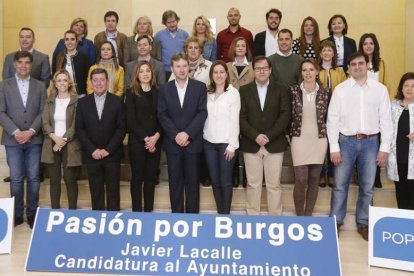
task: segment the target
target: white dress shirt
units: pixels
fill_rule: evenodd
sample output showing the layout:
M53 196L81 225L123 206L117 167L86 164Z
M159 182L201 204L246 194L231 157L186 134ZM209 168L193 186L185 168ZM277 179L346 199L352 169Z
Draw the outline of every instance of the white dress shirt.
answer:
M203 136L204 139L211 143L228 143L227 150L233 152L239 147L239 116L241 105L239 92L230 84L226 92L224 92L217 98L215 98L215 94L209 93L207 97L207 107L208 115L204 125Z
M278 35L274 36L273 35L270 31L269 29L266 30L265 45L265 53L266 57L268 57L274 54L279 50L278 41Z
M337 65L339 66L341 66L345 63L343 62L348 62L344 60L344 38L343 36L339 37L334 36L334 39L337 51Z
M377 81L367 78L366 82L361 86L352 77L343 82L336 87L332 96L328 110L327 129L330 147L330 152L340 152L340 147L338 142L340 133L344 135L349 136L360 134L373 135L371 134L381 133L381 138L380 151L389 153L393 129L392 125L389 95L386 87Z
M183 107L185 95L188 83L188 77L183 87L180 87L180 86L175 79L175 83L177 90L179 99L181 107Z
M22 101L24 107L26 107L26 105L28 97L30 80L30 76L29 75L26 79L22 79L17 76L17 73L15 76L17 83L19 91Z
M258 89L258 95L260 103L261 109L263 112L266 97L268 85L269 85L269 79L264 85L260 85L256 80L257 91Z

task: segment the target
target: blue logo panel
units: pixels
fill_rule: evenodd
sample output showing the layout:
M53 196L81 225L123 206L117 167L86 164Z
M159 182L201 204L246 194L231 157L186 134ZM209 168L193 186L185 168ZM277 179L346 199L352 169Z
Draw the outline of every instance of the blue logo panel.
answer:
M322 275L341 276L334 218L310 217L233 216L147 213L84 211L39 209L26 267L27 270L71 272L154 275Z
M3 241L7 234L8 228L8 226L9 222L7 213L2 209L0 207L0 243Z

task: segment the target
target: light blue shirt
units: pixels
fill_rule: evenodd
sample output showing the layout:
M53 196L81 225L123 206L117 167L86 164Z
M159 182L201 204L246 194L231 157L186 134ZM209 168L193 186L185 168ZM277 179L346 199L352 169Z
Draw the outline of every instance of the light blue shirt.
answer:
M16 73L15 75L19 91L23 104L24 107L26 107L26 105L28 97L29 90L30 76L28 78L24 79L19 78Z
M263 111L266 97L267 93L267 89L269 84L269 79L264 86L263 84L263 86L256 82L258 93L259 98L261 107L262 112Z
M189 36L187 32L183 30L178 28L174 34L170 32L166 27L165 29L158 32L155 36L160 42L161 46L162 54L162 61L164 65L166 72L171 72L170 64L172 56L175 54L183 51L184 42Z
M101 118L103 111L106 98L107 91L103 95L99 96L95 93L94 92L94 97L96 106L99 119L101 119Z

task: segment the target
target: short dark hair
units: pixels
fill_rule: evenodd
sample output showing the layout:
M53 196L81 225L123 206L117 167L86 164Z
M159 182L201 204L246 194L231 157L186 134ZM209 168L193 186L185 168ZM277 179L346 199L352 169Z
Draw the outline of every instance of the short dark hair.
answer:
M268 19L271 13L275 13L278 14L279 18L282 19L282 13L279 9L273 8L269 10L266 14L266 20Z
M369 59L367 55L363 53L359 52L356 52L352 53L348 58L347 63L349 66L351 62L355 59L361 57L363 57L367 64L369 61Z
M95 68L97 69L93 69L90 74L90 80L92 80L93 76L99 74L104 74L107 81L108 79L108 75L107 71L103 68Z
M162 16L162 24L164 25L168 24L167 23L168 18L173 17L174 17L177 22L181 21L180 20L180 18L175 11L171 10L168 10L164 12Z
M137 43L142 40L145 39L147 39L150 45L153 46L153 39L148 35L142 35L138 37L137 42Z
M253 60L252 65L253 69L255 69L255 65L256 63L261 61L264 60L266 61L270 69L272 67L271 62L269 58L263 55L258 55L260 56L256 56Z
M394 97L399 100L403 100L404 98L403 91L402 91L404 84L407 80L414 80L414 72L406 72L401 78L399 82L399 83L396 96Z
M118 12L112 11L107 11L104 16L104 22L105 22L107 17L108 17L114 16L116 19L117 24L119 20L119 17L117 13Z
M331 36L333 35L333 31L331 29L331 25L334 19L339 18L341 18L344 23L345 26L343 31L342 32L343 35L345 35L347 34L348 26L346 19L342 14L336 14L332 16L329 21L328 26L329 35Z
M175 54L171 57L171 61L170 65L173 66L173 63L179 61L181 59L185 60L189 65L189 61L187 56L184 52L180 52L176 54Z
M19 32L19 34L23 31L30 31L32 34L33 38L35 38L35 34L33 30L31 28L27 27L22 27Z
M33 63L33 56L30 52L26 51L17 51L14 56L14 61L18 61L19 59L28 57L30 61L30 63Z
M293 39L293 35L292 31L286 28L283 29L278 32L278 37L279 39L279 34L282 33L289 33L291 38Z

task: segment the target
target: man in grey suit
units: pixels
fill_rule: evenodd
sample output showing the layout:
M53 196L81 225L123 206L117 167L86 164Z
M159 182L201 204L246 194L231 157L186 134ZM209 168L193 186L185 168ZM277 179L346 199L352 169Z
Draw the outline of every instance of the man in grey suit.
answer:
M149 62L156 78L156 83L158 87L159 87L166 82L165 72L163 63L158 60L151 57L150 53L151 53L153 41L148 35L143 35L138 38L137 43L138 58L135 60L127 63L126 66L125 89L129 88L131 83L131 79L135 76L133 76L135 68L139 61L143 61L144 60Z
M41 149L43 138L41 127L41 117L46 97L46 92L44 84L30 76L33 61L33 57L31 53L27 51L19 51L15 53L14 59L15 75L10 78L0 82L0 125L3 129L2 135L1 144L5 145L7 161L9 165L11 182L10 184L11 196L15 196L15 226L23 223L24 207L24 178L27 178L27 198L26 207L27 222L32 229L34 221L39 198L39 189L40 185L39 176L39 170Z
M34 49L33 47L35 40L35 35L32 29L26 27L22 27L19 33L19 37L20 51L27 51L31 53L33 57L32 69L30 74L33 78L38 80L44 82L46 88L48 87L50 80L51 75L50 68L49 56ZM2 76L3 80L13 77L15 75L14 60L14 56L17 52L12 52L7 55L4 62L3 67L3 71Z

